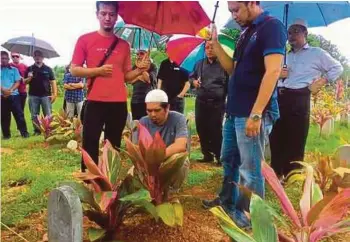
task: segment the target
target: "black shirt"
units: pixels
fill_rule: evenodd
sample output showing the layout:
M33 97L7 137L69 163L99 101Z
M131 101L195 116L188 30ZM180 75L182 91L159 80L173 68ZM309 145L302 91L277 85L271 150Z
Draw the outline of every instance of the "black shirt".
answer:
M156 86L157 71L157 67L152 63L150 68L148 71L150 78L150 83L146 83L140 80L137 81L133 83L133 91L131 103L143 103L145 102L145 98L148 92L152 89L158 88ZM135 69L135 68L136 67L132 68Z
M40 67L34 64L28 68L25 74L25 78L27 78L29 72L33 72L33 77L31 81L29 83L29 95L36 96L40 97L51 96L51 86L50 82L54 80L55 80L54 74L52 70L49 66L47 66L44 64Z
M160 68L158 74L158 79L162 79L162 84L161 88L165 91L168 96L169 100L171 100L175 98L180 94L183 89L185 85L185 83L189 81L189 76L188 72L174 63L172 63L168 58L161 63Z
M196 79L200 78L201 83L200 87L196 90L197 98L204 101L211 99L217 101L225 101L226 96L227 92L227 85L229 76L216 59L211 64L207 58L196 63L193 74L191 75L191 79L198 80Z

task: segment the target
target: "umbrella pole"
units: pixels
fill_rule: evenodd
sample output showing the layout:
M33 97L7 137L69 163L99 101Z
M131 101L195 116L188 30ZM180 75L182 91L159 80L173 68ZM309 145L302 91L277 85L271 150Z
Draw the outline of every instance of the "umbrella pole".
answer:
M139 30L139 50L141 50L141 28L137 29Z
M285 27L288 28L288 16L289 8L289 4L285 4L284 11L285 9L284 14L284 19ZM286 69L287 65L286 63L287 57L287 45L285 49L284 62L284 66Z
M215 5L215 8L213 16L211 23L214 24L215 22L215 21L217 10L219 6L219 1L217 1ZM201 70L200 74L204 73L203 72L203 70L204 60L206 56L205 52L204 50L203 62L202 60ZM208 40L205 40L204 43L204 49L207 41Z

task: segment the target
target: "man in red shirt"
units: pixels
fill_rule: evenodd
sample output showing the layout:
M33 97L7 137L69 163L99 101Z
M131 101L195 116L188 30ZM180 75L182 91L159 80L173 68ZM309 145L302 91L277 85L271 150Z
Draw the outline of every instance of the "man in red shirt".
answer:
M11 52L11 55L12 63L10 63L10 65L18 69L19 72L22 79L20 82L18 89L21 102L22 111L24 112L24 109L27 96L27 92L26 85L23 78L28 67L25 64L21 63L20 62L21 57L19 53Z
M140 75L150 67L150 62L149 58L145 58L141 61L136 69L132 70L129 44L121 38L103 66L97 67L98 63L102 60L105 53L117 37L113 34L113 29L118 17L118 8L119 6L117 1L97 1L96 6L97 10L96 14L101 28L97 31L80 36L76 44L72 60L71 72L73 76L88 78L88 84L89 92L84 116L83 131L83 147L95 162L97 165L98 161L99 141L103 126L105 127L105 139L108 139L114 147L118 148L120 147L122 132L126 123L127 113L127 92L125 82L130 82ZM91 88L90 82L92 77L96 77L93 87ZM86 169L82 162L82 172ZM82 66L86 64L86 69Z

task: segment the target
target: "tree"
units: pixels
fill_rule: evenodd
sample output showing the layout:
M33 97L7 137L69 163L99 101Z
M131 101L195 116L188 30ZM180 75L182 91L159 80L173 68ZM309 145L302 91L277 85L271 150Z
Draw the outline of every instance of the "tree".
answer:
M220 31L224 34L225 34L229 36L233 39L234 39L235 45L236 47L236 44L239 38L241 31L237 29L233 29L225 28Z

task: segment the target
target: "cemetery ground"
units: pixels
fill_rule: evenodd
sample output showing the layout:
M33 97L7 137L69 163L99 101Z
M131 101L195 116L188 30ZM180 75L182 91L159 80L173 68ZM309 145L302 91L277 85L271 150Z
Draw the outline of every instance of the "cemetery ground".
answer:
M50 191L62 181L73 180L72 173L80 170L80 154L66 149L66 144L46 146L42 136L32 136L28 139L22 139L17 133L14 119L11 126L13 139L2 141L1 154L2 158L1 171L1 221L12 230L24 237L27 241L44 241L47 233L47 198ZM222 169L210 164L204 164L196 163L195 160L201 157L198 140L195 135L192 140L191 167L188 178L178 195L181 202L184 207L184 222L183 227L169 228L161 222L156 223L151 217L145 214L138 214L131 218L126 219L119 232L120 241L225 241L229 241L228 237L224 234L213 215L201 207L201 199L213 198L220 187L222 178ZM350 128L335 122L335 132L328 137L320 137L317 125L311 125L307 145L307 153L318 151L326 155L332 155L338 146L343 145L343 140L350 141ZM294 206L298 208L302 189L300 183L285 188ZM1 241L7 242L23 241L19 236L10 231L2 224ZM273 208L279 209L278 200L267 185L267 200ZM348 241L344 235L337 235L324 241ZM186 98L186 110L194 110L194 99ZM26 105L26 119L30 133L33 134L28 108ZM87 238L86 234L87 228L95 225L84 219L84 238ZM54 105L54 110L58 110L63 106L61 97ZM194 126L191 132L195 132ZM282 214L282 210L277 210Z

